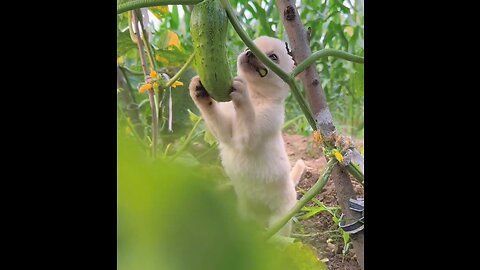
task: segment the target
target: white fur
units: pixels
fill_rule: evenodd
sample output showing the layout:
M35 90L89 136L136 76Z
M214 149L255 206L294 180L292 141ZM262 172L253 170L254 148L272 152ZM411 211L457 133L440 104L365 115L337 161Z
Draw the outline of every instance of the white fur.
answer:
M284 101L288 94L288 86L273 72L269 70L267 75L262 78L250 64L246 63L246 52L242 52L237 59L238 75L233 81L232 102L219 103L208 97L196 97L196 88L199 84L198 76L194 77L190 85L190 93L206 122L207 126L219 141L222 163L234 186L238 199L241 212L245 217L253 219L266 226L271 226L296 204L296 195L295 186L301 176L305 167L303 161L297 163L293 171L289 162L281 132L284 119ZM287 72L291 72L294 66L293 61L287 53L284 42L270 37L260 37L255 40L255 44L265 53L274 52L278 57L281 68ZM281 234L288 235L291 229L290 223L282 229Z

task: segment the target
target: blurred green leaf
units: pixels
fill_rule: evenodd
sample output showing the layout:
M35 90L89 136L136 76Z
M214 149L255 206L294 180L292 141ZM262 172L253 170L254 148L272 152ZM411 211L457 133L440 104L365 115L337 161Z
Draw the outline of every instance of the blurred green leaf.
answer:
M328 270L327 266L322 262L318 259L313 249L309 246L300 242L296 242L286 247L285 251L285 255L287 258L287 260L291 260L292 264L292 269L305 270Z
M265 242L259 228L240 220L236 212L235 203L230 193L219 193L214 186L215 180L193 168L188 170L183 163L167 163L164 159L152 162L133 141L122 136L119 131L117 141L118 154L117 165L117 265L117 269L126 270L140 269L145 270L161 269L170 270L205 270L218 269L241 270L301 270L326 269L308 246L298 243L283 247Z
M168 6L155 6L153 7L149 7L148 10L159 20L163 20L169 13Z
M170 24L171 28L176 29L180 28L179 27L179 18L178 7L177 5L173 5L172 8L171 16L171 20Z
M137 48L137 45L132 41L128 30L121 32L121 31L117 29L117 57L121 56L127 53L130 49L135 48Z
M210 145L212 145L216 143L216 139L211 132L207 129L205 131L204 137L204 141L208 143Z
M201 117L198 115L194 113L190 110L188 110L189 116L189 118L192 124L193 124L199 121Z
M354 76L353 83L353 87L358 94L358 96L364 97L364 65L362 64L354 64L355 72L353 76Z
M259 34L263 34L269 36L275 36L275 34L271 28L267 20L267 15L266 17L265 11L257 2L253 1L251 3L255 6L257 18L259 19L260 24L262 27L263 33L259 33Z

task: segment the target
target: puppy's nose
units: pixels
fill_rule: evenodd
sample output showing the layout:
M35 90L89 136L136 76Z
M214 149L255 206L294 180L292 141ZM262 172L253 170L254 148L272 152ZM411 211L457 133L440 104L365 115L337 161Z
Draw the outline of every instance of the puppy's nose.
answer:
M249 50L246 52L246 56L249 58L254 57L254 54Z

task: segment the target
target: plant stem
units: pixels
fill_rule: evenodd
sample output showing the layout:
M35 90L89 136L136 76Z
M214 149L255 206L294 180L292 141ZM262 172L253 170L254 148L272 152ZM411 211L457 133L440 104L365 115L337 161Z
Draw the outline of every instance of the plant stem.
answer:
M133 42L136 44L137 44L137 37L133 31L132 26L133 20L132 18L133 12L128 12L127 15L129 24L128 31L129 29L129 34L132 41Z
M152 53L152 48L150 44L148 39L148 35L146 32L145 27L143 23L143 19L141 20L139 19L140 27L140 28L142 32L143 40L146 51L150 61L150 66L151 70L153 70L157 71L156 63ZM142 14L140 10L138 8L135 12L137 16L137 18L140 18L142 17Z
M292 73L294 77L306 69L311 65L317 60L324 57L332 56L353 62L360 63L364 63L364 58L359 56L353 55L343 51L332 49L323 49L321 50L316 52L312 54L295 68Z
M153 158L156 158L156 151L158 136L158 120L156 112L157 112L156 107L154 95L154 90L150 89L148 93L152 114L152 152ZM140 30L139 32L138 22L139 18L134 13L132 17L133 24L135 28L135 33L137 37L137 44L139 51L141 61L145 79L146 81L148 78L148 73L149 75L148 69L146 65L145 52L143 46L143 42L140 36Z
M220 0L223 6L226 11L230 21L235 30L242 40L257 58L286 82L291 80L289 74L284 71L264 54L254 43L248 36L248 35L241 26L228 0Z
M183 144L177 152L172 156L170 160L173 161L185 150L193 139L193 135L196 129L200 122L201 122L202 118L199 118L196 122L191 130L187 136Z
M143 23L143 17L142 13L140 9L137 9L133 11L137 14L137 18L142 18L141 20L139 19L140 24L140 28L142 32L143 41L145 46L146 51L150 61L150 66L151 70L157 71L158 70L153 53L152 52L152 47L149 42L148 35L145 29L145 27ZM160 99L161 93L159 93L163 90L159 90L156 94L154 89L153 88L154 93L154 97L155 107L156 111L153 113L152 111L152 115L154 114L156 115L157 123L157 127L158 125L158 120L162 120L162 118L160 112Z
M346 168L351 175L363 186L364 180L364 176L354 165L350 163Z
M276 233L298 212L313 198L319 193L321 192L326 183L329 178L331 173L334 166L338 162L334 159L331 159L328 163L323 173L316 183L311 187L295 205L293 208L278 221L274 225L269 228L265 235L266 239L270 238Z
M193 62L195 53L192 53L190 57L189 57L187 61L182 67L167 83L165 87L166 88L171 87L172 84L180 78L191 64Z
M146 7L156 6L175 5L181 5L196 4L203 1L204 0L132 0L134 1L130 1L118 4L118 1L117 4L117 14L118 14L131 10Z
M264 54L254 43L249 37L248 35L241 26L228 0L220 0L223 6L232 25L242 40L247 46L261 62L265 64L268 68L278 75L282 80L288 84L295 98L299 104L308 121L315 131L316 127L315 122L312 114L306 103L301 96L297 86L296 86L294 78L284 71Z
M294 79L292 78L288 83L294 97L297 101L299 103L300 107L306 118L313 130L317 129L315 121L311 111L307 105L296 84Z

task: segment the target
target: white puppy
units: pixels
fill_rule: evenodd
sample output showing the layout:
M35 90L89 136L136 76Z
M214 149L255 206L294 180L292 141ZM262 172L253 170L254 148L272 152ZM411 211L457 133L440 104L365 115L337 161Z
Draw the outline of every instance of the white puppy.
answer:
M305 166L302 160L298 161L292 170L289 162L281 132L284 120L284 101L288 94L289 89L288 85L256 58L249 49L238 56L237 63L238 76L234 80L231 95L232 101L219 103L210 98L202 85L198 76L193 77L189 87L190 94L200 111L208 128L219 141L222 164L231 180L238 198L240 211L246 217L254 220L265 226L270 226L283 216L296 204L296 195L295 186L304 170ZM295 65L291 57L287 52L286 44L278 39L262 36L255 40L256 46L285 71L290 73ZM289 235L291 230L290 221L281 231L281 235Z

